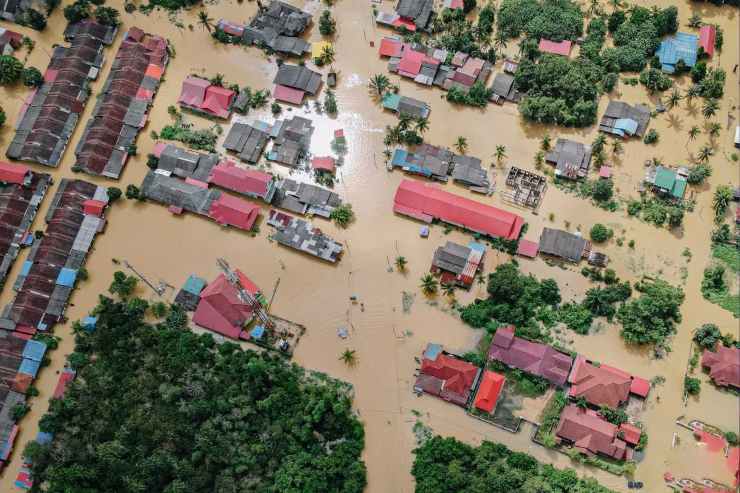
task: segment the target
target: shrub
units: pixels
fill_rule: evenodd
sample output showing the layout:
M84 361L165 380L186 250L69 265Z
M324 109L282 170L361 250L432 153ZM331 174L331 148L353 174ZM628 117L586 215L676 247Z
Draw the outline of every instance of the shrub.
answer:
M692 340L702 349L714 349L717 342L721 340L722 335L717 325L710 323L706 323L696 329Z
M346 228L353 221L355 217L354 212L352 209L351 204L346 203L337 207L331 212L330 217L339 227Z
M684 389L685 393L689 394L694 396L699 394L701 389L701 383L698 378L686 376L684 379Z
M321 35L325 36L329 36L333 35L336 31L336 22L333 18L329 9L323 11L319 19L319 30Z
M645 144L653 144L658 142L659 138L659 133L654 129L650 129L645 135L644 139L643 139Z
M23 63L11 55L0 55L0 85L12 85L16 83L21 79L23 72Z
M28 87L40 87L43 83L43 77L40 71L34 67L28 67L23 69L22 76L23 84Z
M119 188L115 187L108 187L107 189L107 193L110 205L111 204L112 204L119 200L122 195L122 191Z
M601 243L605 242L611 237L611 232L605 225L598 223L591 228L590 233L590 237L593 241L597 243Z

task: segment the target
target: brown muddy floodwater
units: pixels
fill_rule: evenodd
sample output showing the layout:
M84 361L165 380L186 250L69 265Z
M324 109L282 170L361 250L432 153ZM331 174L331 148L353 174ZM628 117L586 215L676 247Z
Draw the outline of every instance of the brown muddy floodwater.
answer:
M349 146L335 189L354 207L358 219L348 230L338 230L326 220L314 222L348 246L338 266L325 264L270 243L266 224L255 238L195 216L174 217L161 205L124 201L111 209L106 233L98 238L88 262L90 277L75 294L68 315L72 321L85 315L108 285L115 267L110 258L125 259L150 278L179 287L192 272L211 280L218 272L216 258L223 255L267 291L280 279L273 313L303 323L308 329L295 354L296 363L354 383L356 408L365 425L369 492L411 492L415 413L435 432L475 444L484 439L499 441L561 467L573 467L615 489L626 490L626 479L571 463L569 458L534 445L525 431L515 436L467 416L462 409L430 397L416 398L411 391L417 358L428 341L441 342L451 352L472 349L480 335L452 315L446 300L427 301L418 289L418 279L428 268L433 250L446 239L464 241L469 237L456 231L446 235L435 225L429 239L418 238L419 223L392 214L392 197L403 174L386 172L383 161L383 128L395 120L367 96L366 83L373 73L386 73L386 65L368 43L389 33L374 26L370 1L339 0L333 9L338 22L335 66L341 71L336 92L341 112L335 120L313 112L312 100L308 110L316 128L311 151L316 155L329 154L333 129L344 128ZM597 221L608 225L626 240L621 248L613 240L603 248L620 277L634 281L647 273L684 286L683 319L667 359L656 360L646 351L627 347L618 336L618 327L604 325L597 333L582 337L563 330L560 341L592 358L650 379L660 374L667 381L653 390L642 414L650 439L644 460L637 467L636 478L645 483L645 491L664 491L662 476L667 470L678 476L707 477L729 484L733 480L721 454L709 454L673 423L677 417L695 418L738 432L739 401L704 382L700 398L682 402L682 386L693 328L709 321L738 336L738 320L702 298L699 287L703 270L709 260L709 234L711 230L711 189L722 183L738 184L738 165L728 158L731 152L738 97L738 80L733 68L738 60L738 11L693 1L643 1L641 4L678 5L682 27L693 13L721 26L725 34L725 50L710 63L720 65L729 73L718 119L724 126L711 162L714 171L708 185L695 190L697 206L686 218L682 233L657 228L629 217L624 210L611 214L550 186L538 214L519 209L530 225L526 238L535 239L545 225L586 231ZM196 22L196 10L171 17L162 12L125 14L120 1L112 2L122 12L123 30L134 25L169 38L176 50L152 109L149 125L138 139L139 157L130 161L117 187L140 183L146 173L145 156L153 147L148 131L159 130L168 122L167 107L176 103L182 79L189 73L224 74L227 82L269 89L276 69L275 60L255 49L216 44ZM424 139L433 144L451 146L459 134L468 138L470 154L491 162L496 145L506 145L508 157L503 164L531 168L543 134L591 142L596 135L595 127L579 130L523 124L514 105L490 106L485 110L453 107L441 99L444 92L401 80L401 93L422 99L432 105L431 126ZM693 124L703 125L699 103L688 109L683 105L651 121L662 137L655 147L636 140L624 144L624 152L613 163L620 197L636 196L646 158L659 157L668 165L682 164L706 141L704 135L687 147L686 132ZM62 341L36 383L41 396L31 399L32 411L24 418L11 462L0 479L0 492L12 491L25 442L34 438L66 356L74 348L69 323L55 329ZM521 262L524 271L558 280L565 300L582 298L589 284L572 265L562 269L539 260ZM61 42L64 20L59 7L43 34L0 22L35 39L36 47L27 60L44 71L53 45ZM255 13L256 4L224 0L205 6L211 18L245 22ZM0 133L2 156L12 136L12 124L27 90L0 88L0 100L9 120ZM90 101L60 167L52 172L56 178L72 176L73 151L94 105ZM649 100L644 88L619 85L623 100L633 103ZM349 370L337 358L346 347L356 349L360 364ZM106 51L107 63L92 92L99 92L121 38ZM398 254L410 260L405 276L388 268ZM509 259L507 255L488 251L486 271ZM401 302L403 290L416 296L410 313L403 313ZM464 303L484 294L478 286L457 296ZM316 14L324 7L315 0L302 4L293 2ZM474 198L512 210L496 193L492 198ZM351 336L345 341L336 336L337 327L349 327ZM35 226L43 229L42 219L50 200L47 196ZM9 282L0 299L2 306L12 297ZM14 279L27 252L23 252L10 275ZM500 191L506 169L495 168ZM138 294L152 299L156 295L142 285ZM348 300L352 294L364 303L364 311ZM187 117L201 127L211 125L206 119ZM681 445L671 449L673 433L681 435ZM469 197L470 192L451 184L446 187ZM315 24L309 40L321 38ZM111 186L113 181L79 176ZM681 254L687 247L693 254L690 262ZM250 114L247 118L272 118L265 114ZM636 241L635 249L626 247L630 238ZM678 86L686 88L689 81L681 79ZM602 97L599 115L608 102ZM287 174L285 169L272 167L276 173Z

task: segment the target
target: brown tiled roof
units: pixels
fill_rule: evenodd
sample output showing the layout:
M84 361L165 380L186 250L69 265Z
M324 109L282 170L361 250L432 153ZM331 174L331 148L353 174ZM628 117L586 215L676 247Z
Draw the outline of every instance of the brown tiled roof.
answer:
M631 452L624 441L616 437L618 427L599 417L595 411L581 409L574 405L567 405L561 415L560 420L555 432L556 436L572 443L576 449L588 455L593 454L601 454L619 460L629 459Z

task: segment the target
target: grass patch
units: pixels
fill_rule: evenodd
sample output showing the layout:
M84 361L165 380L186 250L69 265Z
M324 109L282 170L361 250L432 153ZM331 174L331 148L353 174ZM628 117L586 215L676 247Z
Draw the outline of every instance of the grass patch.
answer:
M715 243L712 247L712 253L713 257L726 264L733 272L738 273L740 272L740 249L734 246L725 244Z
M498 361L490 361L488 368L498 373L505 375L508 384L513 386L516 393L524 397L531 398L536 398L545 394L550 386L549 382L544 378L529 374L517 369L508 367L504 364Z

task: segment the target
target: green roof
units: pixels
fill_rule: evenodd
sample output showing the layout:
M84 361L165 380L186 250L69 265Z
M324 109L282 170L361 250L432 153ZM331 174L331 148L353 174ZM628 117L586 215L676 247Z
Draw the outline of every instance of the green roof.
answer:
M667 191L672 191L676 180L676 174L673 170L659 166L656 171L654 185L659 188L664 189Z
M679 199L683 198L686 188L687 184L686 180L682 178L676 179L671 193L674 197Z
M382 103L384 108L397 112L400 101L401 96L399 94L387 93L383 98Z

